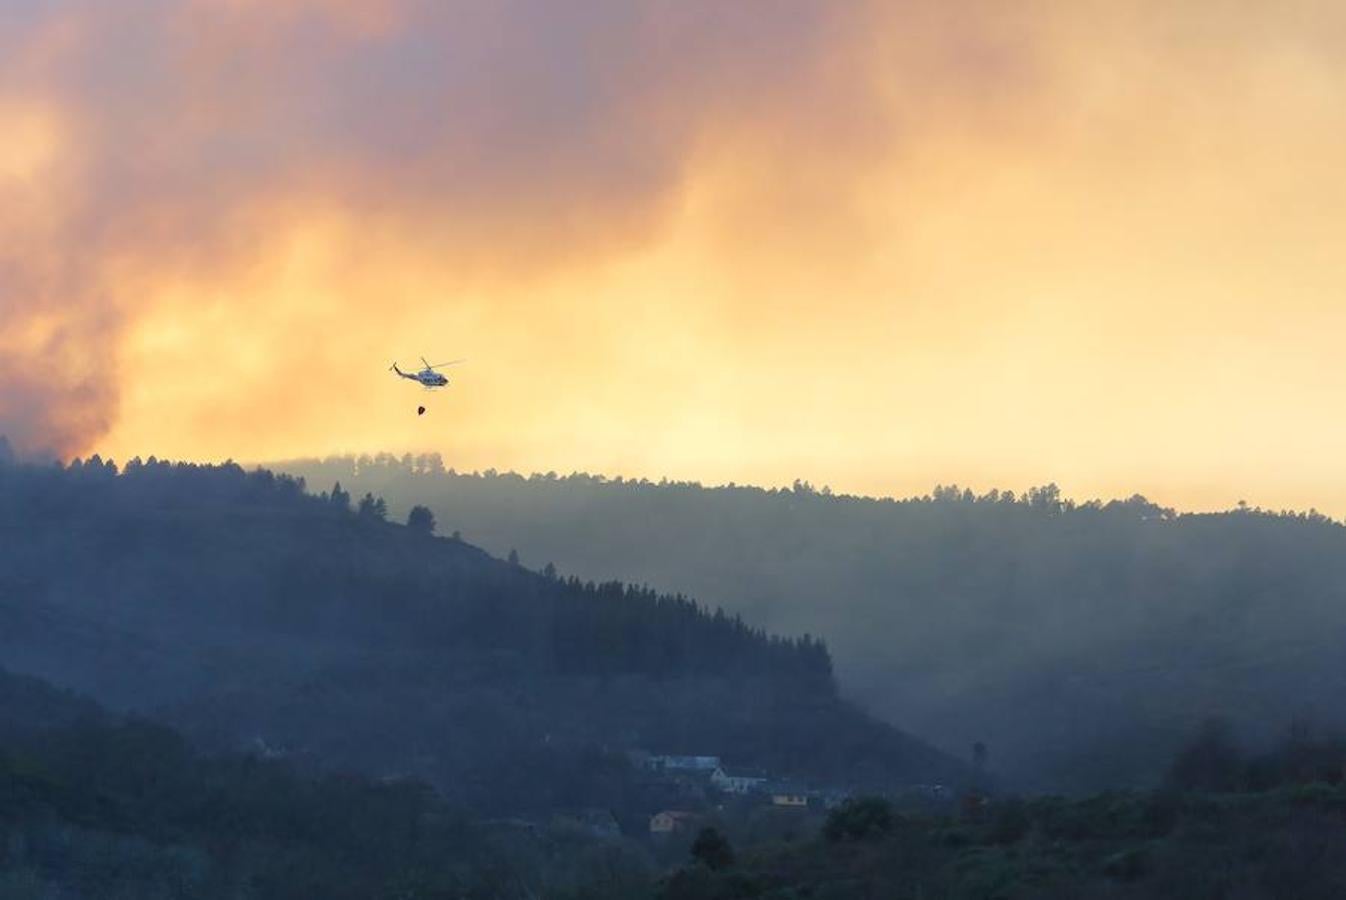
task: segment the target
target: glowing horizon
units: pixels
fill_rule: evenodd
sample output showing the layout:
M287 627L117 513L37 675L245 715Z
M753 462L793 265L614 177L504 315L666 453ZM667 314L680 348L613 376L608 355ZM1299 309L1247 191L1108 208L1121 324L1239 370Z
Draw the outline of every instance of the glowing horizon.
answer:
M440 452L449 466L781 485L798 478L854 495L919 496L939 482L1018 491L1053 481L1076 500L1142 495L1176 509L1311 508L1346 516L1346 423L1334 413L1346 386L1338 345L1346 329L1346 187L1338 173L1346 152L1346 9L1314 0L1262 8L1216 0L1183 5L1082 3L784 2L768 7L598 1L566 8L525 0L506 4L215 0L61 7L22 0L0 14L0 425L21 448L71 455L266 460L349 452ZM423 355L468 358L417 418L422 391L385 370Z

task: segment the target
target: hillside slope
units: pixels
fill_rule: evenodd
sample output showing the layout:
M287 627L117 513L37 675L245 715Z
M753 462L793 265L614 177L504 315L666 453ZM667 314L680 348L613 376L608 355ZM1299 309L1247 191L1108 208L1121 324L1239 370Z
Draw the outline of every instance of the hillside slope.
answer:
M334 480L384 495L397 516L415 502L430 506L443 524L496 553L516 547L525 561L585 577L601 572L668 590L686 591L778 632L819 634L833 651L843 694L960 754L976 740L989 745L991 767L1021 787L1076 790L1150 785L1185 734L1210 715L1227 715L1249 732L1276 732L1297 715L1339 724L1346 665L1338 649L1346 633L1346 529L1316 514L1286 515L1243 509L1215 515L1178 515L1138 497L1123 502L1071 504L1051 486L1020 495L939 489L931 496L900 501L832 496L800 484L790 491L609 480L600 477L453 473L433 457L285 463L278 467L327 486Z
M160 724L110 713L91 701L0 669L0 897L151 900L287 900L298 897L361 900L443 897L515 900L544 896L601 898L628 895L625 886L647 884L653 867L647 852L633 841L598 838L557 826L502 833L447 805L425 783L409 780L382 781L353 775L305 775L289 762L253 754L203 755L177 733Z
M957 778L961 767L931 748L854 710L837 698L826 647L813 639L778 639L688 600L620 586L549 578L499 560L463 542L434 537L383 521L372 501L353 511L345 495L307 496L298 482L232 466L129 465L125 474L97 460L68 469L0 467L0 665L84 691L115 708L150 713L178 725L207 747L261 746L312 765L427 777L457 803L493 812L630 803L632 774L623 750L718 754L728 761L828 783L884 784Z

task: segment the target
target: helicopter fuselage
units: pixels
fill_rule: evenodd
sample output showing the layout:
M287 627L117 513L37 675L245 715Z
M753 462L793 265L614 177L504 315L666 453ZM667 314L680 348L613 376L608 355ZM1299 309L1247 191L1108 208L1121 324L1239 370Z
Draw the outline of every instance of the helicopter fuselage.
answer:
M466 361L461 359L435 365L430 364L423 356L421 361L426 364L422 369L413 373L401 370L395 362L389 369L402 378L415 381L428 389L441 388L449 385L449 378L436 370L445 366L455 365Z
M443 387L448 385L448 378L440 373L427 370L423 370L415 374L412 378L424 386L430 388Z
M416 381L426 388L435 388L447 386L449 382L447 377L440 373L428 368L412 373L402 371L394 364L392 370L398 375L403 378Z

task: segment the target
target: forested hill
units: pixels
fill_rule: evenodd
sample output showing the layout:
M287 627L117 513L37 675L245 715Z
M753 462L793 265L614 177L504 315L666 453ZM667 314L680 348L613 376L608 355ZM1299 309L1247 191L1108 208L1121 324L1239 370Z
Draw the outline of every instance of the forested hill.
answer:
M651 866L640 848L630 841L600 843L589 836L554 827L502 834L446 805L423 781L302 773L288 760L266 758L256 752L210 755L195 751L180 734L158 723L110 714L91 701L0 669L0 898L162 898L286 900L299 897L338 900L427 897L521 900L540 897L615 897L612 881L648 884Z
M829 783L941 781L961 771L950 759L851 708L837 698L827 649L814 638L777 638L690 600L610 582L595 584L537 574L464 543L386 521L381 501L337 490L310 496L301 481L237 467L132 462L123 470L96 459L66 467L0 466L0 665L87 692L105 704L162 716L209 746L255 745L318 765L424 776L444 788L450 800L486 810L600 805L624 800L625 750L719 755L729 761Z
M386 496L394 515L419 502L432 508L444 526L499 554L516 548L524 562L589 577L599 572L697 596L774 631L819 634L832 650L842 694L954 751L984 740L992 768L1021 786L1072 789L1151 785L1183 736L1209 715L1228 715L1240 727L1278 731L1297 715L1339 725L1340 696L1346 691L1346 529L1316 513L1286 514L1243 508L1210 515L1178 514L1140 497L1110 502L1071 503L1053 485L1023 493L938 488L929 496L900 500L835 496L802 483L782 490L568 476L452 472L436 457L380 457L277 464L316 483L341 482Z

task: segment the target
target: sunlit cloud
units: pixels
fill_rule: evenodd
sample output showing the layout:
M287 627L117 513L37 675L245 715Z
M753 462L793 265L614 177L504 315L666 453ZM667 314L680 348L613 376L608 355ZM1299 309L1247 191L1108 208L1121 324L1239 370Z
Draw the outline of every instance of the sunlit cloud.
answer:
M11 3L0 17L0 428L27 451L254 459L344 451L437 450L458 467L550 469L781 483L801 476L845 490L907 493L943 480L1015 489L1054 479L1076 495L1149 493L1177 505L1314 505L1346 514L1346 482L1334 471L1346 445L1334 408L1346 385L1335 342L1346 321L1346 237L1344 13L1332 4L973 2L774 3L386 3L133 0L123 5ZM470 358L419 418L419 390L383 370L421 355Z

